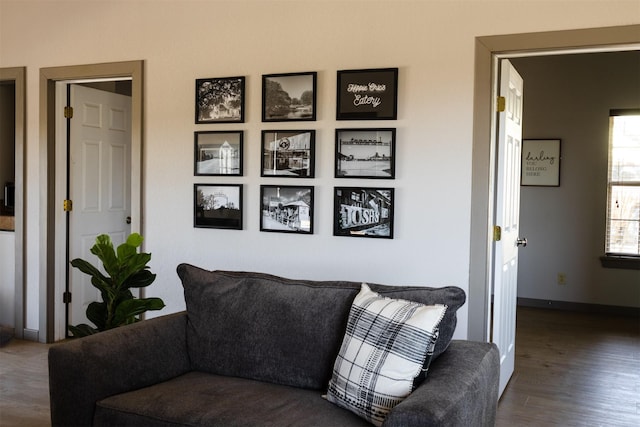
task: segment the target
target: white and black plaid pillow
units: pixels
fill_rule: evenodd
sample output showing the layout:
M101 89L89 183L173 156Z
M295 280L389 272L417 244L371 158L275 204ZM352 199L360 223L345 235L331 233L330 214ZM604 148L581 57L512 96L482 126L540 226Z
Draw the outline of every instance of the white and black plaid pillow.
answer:
M445 305L425 305L414 302L383 297L372 291L366 284L362 284L361 290L353 301L345 334L339 354L336 359L327 394L328 400L353 412L376 425L381 425L389 411L413 391L415 379L423 379L437 338L437 328L447 308Z

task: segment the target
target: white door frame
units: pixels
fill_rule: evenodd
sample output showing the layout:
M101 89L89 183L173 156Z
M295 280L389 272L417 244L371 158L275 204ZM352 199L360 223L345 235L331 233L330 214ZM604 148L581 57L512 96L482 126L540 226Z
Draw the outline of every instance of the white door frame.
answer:
M472 340L489 341L490 333L490 309L493 279L492 272L494 256L492 234L495 203L497 111L496 104L498 83L497 64L500 59L527 56L596 52L624 51L638 48L640 29L640 25L546 32L477 37L475 44L475 75L473 133L472 178L470 266L468 301L468 338Z
M132 79L131 140L131 231L143 233L142 179L143 161L142 155L143 135L143 60L123 62L63 67L41 68L40 73L40 168L40 222L41 226L40 241L40 309L39 342L53 342L57 338L64 337L64 330L60 333L60 315L64 319L64 313L59 313L64 286L63 279L56 272L57 253L63 256L66 250L66 222L63 230L57 230L61 220L62 203L66 195L66 161L56 157L56 141L60 131L60 126L56 126L56 108L60 106L60 97L66 99L66 90L63 97L56 90L57 83L71 81Z

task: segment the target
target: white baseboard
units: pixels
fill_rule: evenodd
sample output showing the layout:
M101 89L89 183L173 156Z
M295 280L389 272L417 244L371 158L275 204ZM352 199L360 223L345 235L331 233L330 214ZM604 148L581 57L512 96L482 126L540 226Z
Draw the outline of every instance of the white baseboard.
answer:
M23 331L23 339L25 340L38 342L39 340L39 331L37 330L29 329L25 328Z

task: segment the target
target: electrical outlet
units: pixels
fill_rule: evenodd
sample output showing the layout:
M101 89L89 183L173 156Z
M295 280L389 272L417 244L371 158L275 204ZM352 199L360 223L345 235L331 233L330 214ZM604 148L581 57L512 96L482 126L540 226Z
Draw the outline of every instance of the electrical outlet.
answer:
M557 276L557 281L558 285L566 285L567 283L567 278L565 273L558 273Z

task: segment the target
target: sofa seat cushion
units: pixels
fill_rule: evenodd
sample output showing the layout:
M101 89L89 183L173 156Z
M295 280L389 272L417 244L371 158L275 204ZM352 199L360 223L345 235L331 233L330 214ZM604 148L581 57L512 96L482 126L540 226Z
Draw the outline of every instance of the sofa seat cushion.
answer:
M357 282L296 280L260 273L219 271L209 271L182 263L176 268L183 285L188 318L187 329L187 346L192 369L220 375L232 376L325 391L331 376L334 362L342 342L351 305L362 284ZM383 296L414 301L427 305L445 304L448 308L439 328L439 337L434 350L434 359L447 348L456 326L456 311L465 301L465 291L456 287L431 288L416 286L389 286L369 284L372 290Z
M226 427L241 426L279 426L328 426L371 426L367 422L348 411L340 408L328 402L316 391L302 389L239 378L221 376L193 371L165 382L134 391L113 396L97 402L93 425L100 426L133 426L137 427L158 426L222 426Z

